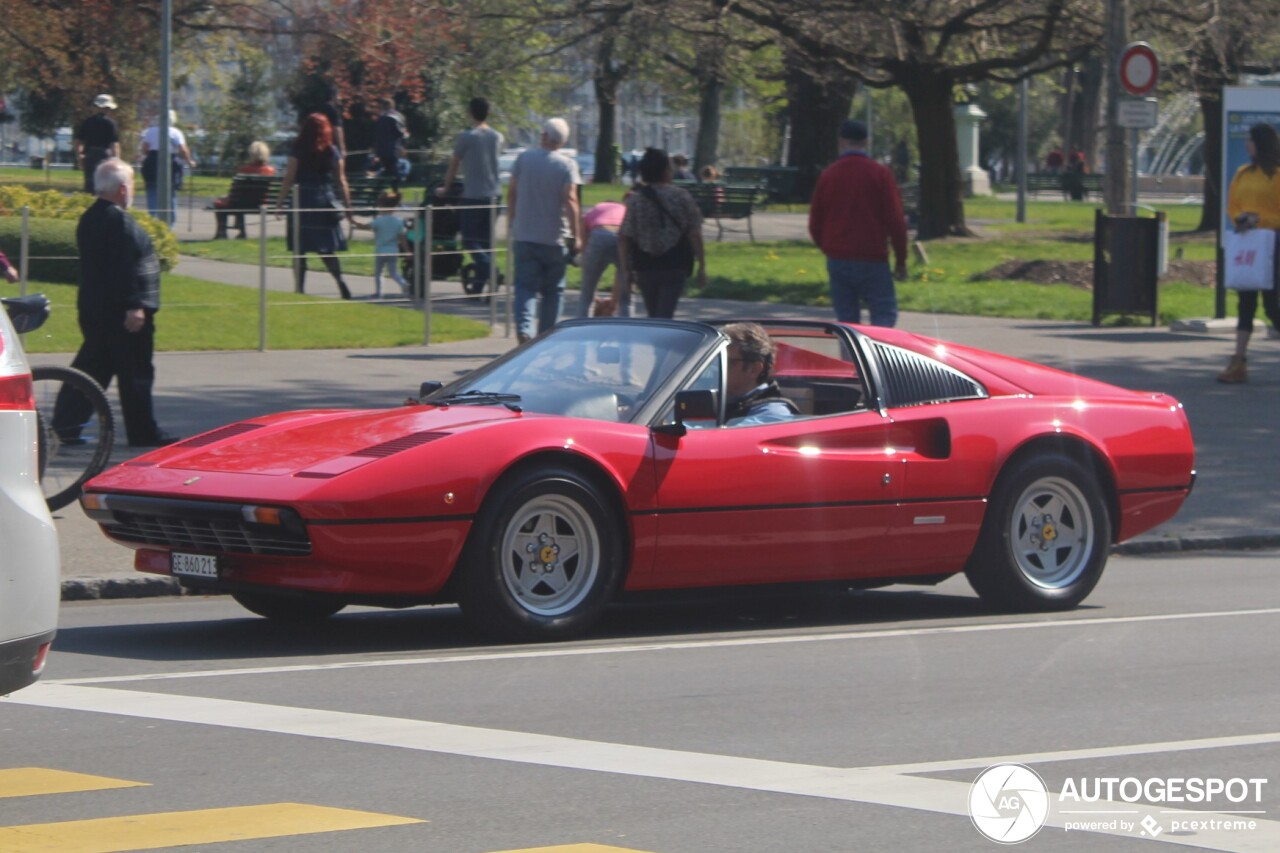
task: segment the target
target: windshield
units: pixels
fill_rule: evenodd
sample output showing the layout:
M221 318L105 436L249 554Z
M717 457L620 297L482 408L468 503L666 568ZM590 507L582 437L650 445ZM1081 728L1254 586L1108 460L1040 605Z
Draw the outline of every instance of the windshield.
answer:
M651 396L689 357L706 337L702 332L637 322L612 322L600 320L577 325L562 326L507 359L475 373L446 390L452 399L466 393L517 395L522 411L626 422L646 404ZM432 397L431 402L444 401L444 394Z

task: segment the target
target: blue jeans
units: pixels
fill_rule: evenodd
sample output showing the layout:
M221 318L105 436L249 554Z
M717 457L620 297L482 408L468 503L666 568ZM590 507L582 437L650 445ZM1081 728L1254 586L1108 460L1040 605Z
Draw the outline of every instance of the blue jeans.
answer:
M492 217L495 212L487 207L479 207L475 209L463 209L458 211L461 236L463 248L469 252L472 261L476 267L477 277L482 280L488 280L490 275L492 242L491 237ZM500 199L482 198L480 199L460 199L459 204L465 208L475 206L494 206Z
M601 277L610 265L617 266L617 233L606 228L597 228L592 230L583 253L581 261L581 288L577 317L588 317ZM631 294L629 288L625 295L620 295L617 316L622 317L631 317Z
M827 263L831 299L838 322L861 323L861 304L865 302L869 310L871 325L891 327L895 325L898 314L895 287L890 267L887 261L871 262L844 260L828 258Z
M169 210L167 213L167 219L160 216L158 196L158 185L148 184L145 189L148 213L154 218L164 221L172 228L176 221L176 210ZM177 198L177 192L171 188L173 200L173 207L176 208Z
M514 266L515 286L514 319L518 335L524 340L534 336L534 314L537 314L537 335L552 329L559 317L565 286L565 274L567 262L563 246L517 241L514 247Z

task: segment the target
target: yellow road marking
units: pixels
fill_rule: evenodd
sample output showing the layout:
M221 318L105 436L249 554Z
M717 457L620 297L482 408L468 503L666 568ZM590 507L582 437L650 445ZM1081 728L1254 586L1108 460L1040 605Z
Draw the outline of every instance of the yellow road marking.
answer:
M518 850L494 851L494 853L645 853L647 852L627 848L589 843L579 843L575 844L550 846L535 848L523 848Z
M426 821L391 815L294 803L277 804L136 815L132 816L6 827L0 828L0 849L10 853L34 853L38 851L75 851L79 853L108 853L318 833L334 831L422 823Z
M6 798L148 786L148 783L138 782L44 768L12 768L0 770L0 798Z

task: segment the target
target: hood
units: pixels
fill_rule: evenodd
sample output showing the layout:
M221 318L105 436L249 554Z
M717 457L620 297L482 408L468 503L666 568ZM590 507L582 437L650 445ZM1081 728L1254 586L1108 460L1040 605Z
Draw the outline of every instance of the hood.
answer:
M408 406L389 410L357 410L292 412L235 423L151 452L128 463L132 466L153 466L194 471L251 474L270 476L307 475L328 476L441 439L460 430L521 417L518 413L496 406Z

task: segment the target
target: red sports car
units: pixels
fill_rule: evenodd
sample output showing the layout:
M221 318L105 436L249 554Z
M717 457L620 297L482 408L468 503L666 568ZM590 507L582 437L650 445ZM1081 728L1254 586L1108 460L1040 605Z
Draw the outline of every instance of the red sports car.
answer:
M1192 435L1180 403L1161 393L1134 392L1042 366L893 329L798 321L760 321L774 345L772 376L793 414L771 423L726 420L726 378L734 360L722 327L694 322L595 318L565 323L452 384L425 383L416 403L377 410L314 410L268 415L232 424L132 459L89 482L82 503L107 536L135 550L137 570L174 576L190 587L227 591L254 613L277 619L323 618L350 603L396 606L453 600L483 630L511 638L560 638L590 627L620 591L837 580L859 588L899 583L932 584L963 570L982 599L1002 609L1044 610L1074 607L1099 581L1111 544L1144 532L1175 515L1194 483Z

